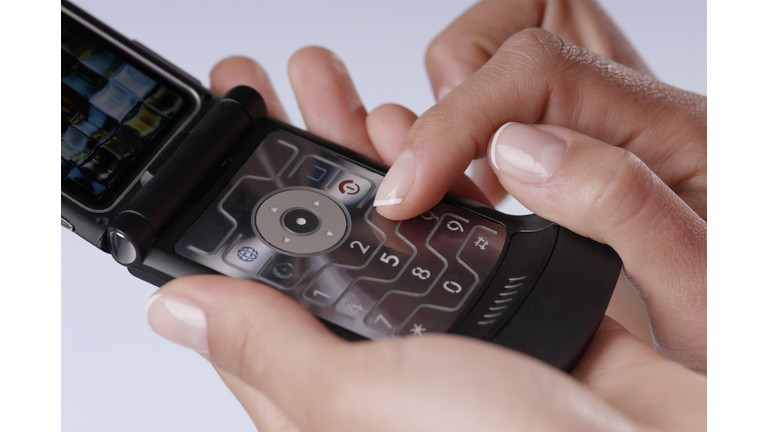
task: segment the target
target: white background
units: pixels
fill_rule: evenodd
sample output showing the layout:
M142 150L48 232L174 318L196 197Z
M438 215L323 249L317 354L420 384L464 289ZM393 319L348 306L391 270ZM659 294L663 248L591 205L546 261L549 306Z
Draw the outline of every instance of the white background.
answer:
M246 55L258 60L267 70L294 124L303 125L285 73L288 57L301 46L320 45L335 51L345 62L368 110L387 102L397 102L420 114L434 102L423 66L423 54L430 40L474 2L465 0L403 1L241 1L235 0L170 2L137 0L119 2L80 0L76 4L130 38L137 39L207 85L209 68L220 59L233 54ZM247 431L255 428L206 361L193 352L173 345L150 332L144 318L144 304L155 288L130 276L123 267L73 234L61 230L62 431ZM706 3L693 0L613 0L601 2L661 81L706 95L707 76Z

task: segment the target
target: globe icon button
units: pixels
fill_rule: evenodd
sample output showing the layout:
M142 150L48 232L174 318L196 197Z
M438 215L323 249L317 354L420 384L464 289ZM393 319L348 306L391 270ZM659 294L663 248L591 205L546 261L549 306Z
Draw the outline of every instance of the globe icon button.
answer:
M251 262L255 261L258 257L258 251L252 247L247 246L239 249L237 253L238 258L242 261L247 262Z

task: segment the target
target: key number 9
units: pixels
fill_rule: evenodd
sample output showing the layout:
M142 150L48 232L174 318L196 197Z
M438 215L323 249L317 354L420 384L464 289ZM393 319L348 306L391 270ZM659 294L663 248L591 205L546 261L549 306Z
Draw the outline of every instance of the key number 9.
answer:
M421 279L422 280L427 280L431 275L431 274L429 270L423 269L421 267L417 267L412 270L412 275L417 277Z

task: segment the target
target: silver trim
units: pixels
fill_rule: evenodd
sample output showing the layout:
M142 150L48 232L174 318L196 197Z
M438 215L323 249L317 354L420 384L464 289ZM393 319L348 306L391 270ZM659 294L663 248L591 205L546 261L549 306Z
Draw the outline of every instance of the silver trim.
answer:
M68 229L69 230L74 232L75 231L74 227L71 222L70 222L62 216L61 217L61 226Z
M62 191L61 194L81 208L93 213L106 213L115 208L142 177L150 165L154 162L181 130L185 128L197 114L201 107L201 101L199 95L189 86L180 81L158 66L121 43L101 31L97 28L62 5L60 10L67 15L129 54L140 63L149 68L153 71L185 92L192 96L194 103L193 109L183 121L179 124L174 132L159 147L154 157L145 164L144 168L115 200L111 206L105 209L96 209L88 207Z

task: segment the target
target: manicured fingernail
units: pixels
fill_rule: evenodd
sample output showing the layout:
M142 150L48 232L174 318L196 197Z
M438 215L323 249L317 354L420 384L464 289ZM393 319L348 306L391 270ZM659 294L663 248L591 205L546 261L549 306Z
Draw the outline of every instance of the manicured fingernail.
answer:
M415 161L412 155L408 150L399 156L386 175L379 187L374 202L374 207L394 205L401 203L413 183L415 176Z
M146 308L146 318L151 329L160 336L177 344L204 354L209 353L207 326L207 320L204 312L200 307L190 300L174 296L167 296L157 292L148 300Z
M504 125L497 131L493 139L489 154L492 163L495 168L516 179L528 183L540 183L546 181L554 172L567 149L567 143L560 138L526 124L510 122Z
M436 96L436 100L439 101L444 98L447 94L451 92L452 88L450 87L444 86L446 87L442 87L437 91Z

